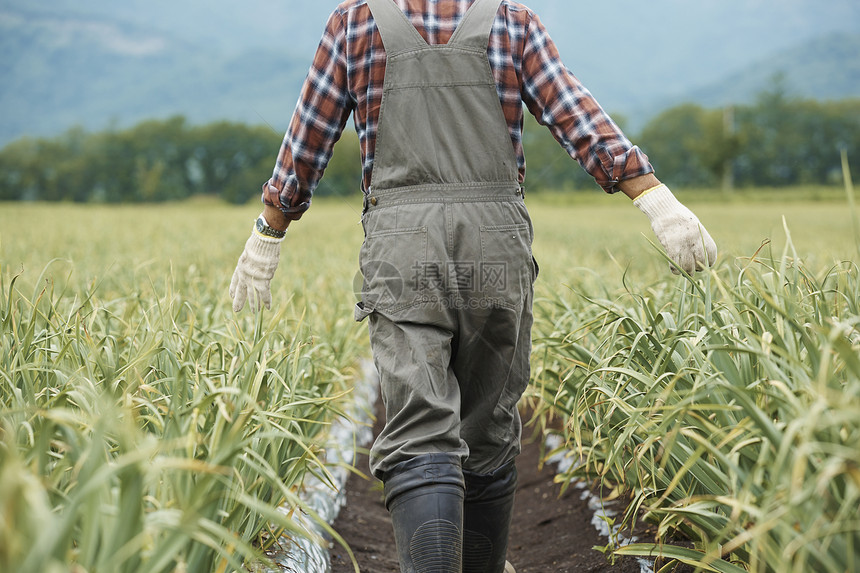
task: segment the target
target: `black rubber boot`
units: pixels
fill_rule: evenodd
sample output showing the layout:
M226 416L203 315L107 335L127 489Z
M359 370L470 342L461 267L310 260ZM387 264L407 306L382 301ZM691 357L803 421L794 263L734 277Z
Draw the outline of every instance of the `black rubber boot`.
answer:
M501 573L505 572L509 530L512 516L514 495L517 487L517 470L513 460L491 473L483 475L464 471L466 490L464 509L463 573Z
M427 454L400 464L384 475L385 502L392 519L399 560L402 573L461 573L462 563L462 546L464 481L458 457L445 454Z

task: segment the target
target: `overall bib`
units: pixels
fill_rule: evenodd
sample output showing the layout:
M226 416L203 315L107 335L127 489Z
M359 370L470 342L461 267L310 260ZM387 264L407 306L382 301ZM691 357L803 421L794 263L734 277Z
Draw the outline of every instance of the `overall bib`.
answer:
M533 231L518 180L517 161L487 55L490 34L501 0L475 0L447 45L429 46L392 0L367 0L385 47L387 61L371 181L362 218L365 235L359 258L364 281L361 302L356 305L355 320L369 319L370 340L386 412L386 425L371 447L370 464L373 474L384 482L386 504L392 517L401 568L404 573L500 573L503 569L516 480L514 458L520 451L521 422L516 406L529 381L533 286L538 271L531 252Z
M370 0L369 5L385 46L387 61L371 182L362 219L365 235L359 258L364 281L362 300L356 307L357 321L369 316L370 340L386 409L387 425L371 449L371 470L380 479L396 464L422 454L438 452L458 455L465 469L482 474L495 470L518 455L521 424L516 405L528 383L533 284L537 271L531 252L533 230L518 180L517 161L487 56L490 33L500 0L476 0L446 45L429 46L392 0Z

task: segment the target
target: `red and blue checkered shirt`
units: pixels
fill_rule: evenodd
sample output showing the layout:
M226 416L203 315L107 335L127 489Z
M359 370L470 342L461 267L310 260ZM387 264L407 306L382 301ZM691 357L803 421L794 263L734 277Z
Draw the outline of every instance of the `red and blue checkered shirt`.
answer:
M263 203L279 206L289 219L297 219L310 207L311 198L351 112L359 138L363 167L362 190L369 189L374 158L374 148L385 73L386 56L381 38L365 0L345 0L330 16L281 147L272 177L263 187ZM556 47L537 15L522 4L508 0L502 0L490 37L488 55L519 166L520 183L524 182L526 165L522 142L523 103L541 124L547 126L558 141L607 192L615 192L617 182L654 171L647 157L629 141L583 85L563 64ZM446 44L474 0L394 0L429 44Z

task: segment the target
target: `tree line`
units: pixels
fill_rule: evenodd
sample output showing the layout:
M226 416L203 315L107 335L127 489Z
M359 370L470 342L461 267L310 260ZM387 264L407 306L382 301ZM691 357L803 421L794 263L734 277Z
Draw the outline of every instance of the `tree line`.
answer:
M179 199L195 195L213 195L238 204L259 196L260 185L270 176L282 136L265 127L223 122L199 126L191 125L181 116L164 120L148 121L127 129L111 129L91 134L77 127L55 138L22 138L0 149L0 200L25 200L95 202L147 202ZM787 98L779 89L761 94L754 104L710 110L691 103L676 106L651 119L633 141L648 154L661 180L678 187L726 187L783 186L805 184L835 184L841 181L840 150L847 149L853 170L860 173L860 99L825 102ZM528 164L527 184L530 190L555 189L596 189L593 180L569 158L548 131L527 114L523 134ZM357 135L348 128L337 146L317 195L345 195L357 192L361 173Z

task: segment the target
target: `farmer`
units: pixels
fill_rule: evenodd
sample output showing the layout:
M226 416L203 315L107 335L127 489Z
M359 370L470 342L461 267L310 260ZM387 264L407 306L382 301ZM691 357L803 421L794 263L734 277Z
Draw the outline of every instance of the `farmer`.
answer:
M346 0L331 14L280 151L272 178L263 187L264 208L236 268L229 290L237 313L249 298L253 306L271 306L270 286L287 226L308 210L314 192L351 112L359 135L363 165L363 242L359 260L364 280L362 299L355 308L356 321L368 318L371 345L386 412L386 425L371 447L370 469L383 483L402 572L513 572L505 557L517 475L514 459L520 450L521 423L516 405L528 383L533 284L539 271L531 253L533 230L524 202L525 161L521 141L523 103L607 193L624 192L649 218L654 232L677 267L689 273L714 263L717 247L697 219L656 178L646 156L628 140L560 60L555 46L535 13L513 0Z

